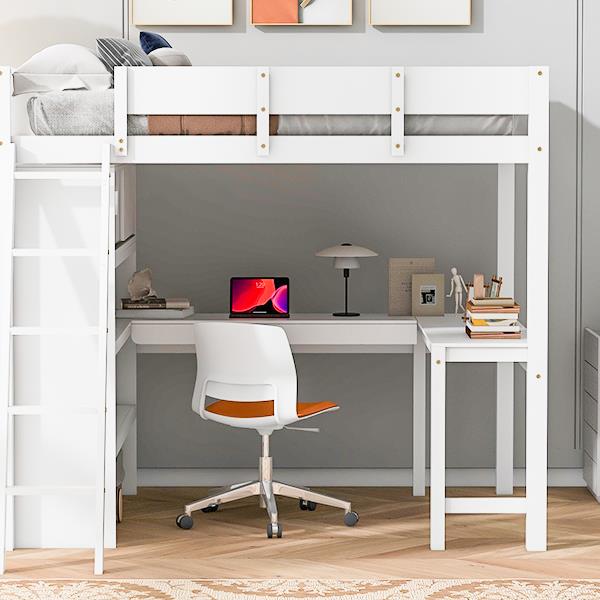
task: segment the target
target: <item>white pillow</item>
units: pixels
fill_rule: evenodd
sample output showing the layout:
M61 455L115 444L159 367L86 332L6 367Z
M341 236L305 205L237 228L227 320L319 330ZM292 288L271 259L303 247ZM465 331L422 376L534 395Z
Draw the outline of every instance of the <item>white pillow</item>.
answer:
M14 95L26 93L82 89L101 90L110 88L112 83L112 77L100 59L89 49L83 46L72 44L58 44L44 49L34 55L16 70L14 76Z
M192 66L191 62L185 54L171 47L161 47L149 53L148 55L154 66Z

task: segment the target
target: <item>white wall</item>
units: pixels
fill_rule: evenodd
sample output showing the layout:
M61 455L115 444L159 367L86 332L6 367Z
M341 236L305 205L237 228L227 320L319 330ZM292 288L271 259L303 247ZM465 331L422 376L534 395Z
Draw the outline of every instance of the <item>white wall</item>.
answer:
M101 36L121 36L123 29L123 11L122 0L29 0L15 1L3 0L0 21L0 64L18 66L34 53L47 46L58 43L78 43L95 49L95 38Z

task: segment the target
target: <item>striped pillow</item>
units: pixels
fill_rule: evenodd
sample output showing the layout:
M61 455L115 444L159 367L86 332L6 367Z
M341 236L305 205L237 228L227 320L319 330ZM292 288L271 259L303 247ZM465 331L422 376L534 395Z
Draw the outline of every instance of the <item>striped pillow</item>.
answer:
M152 66L152 62L148 57L141 49L141 48L128 40L115 38L101 38L96 40L98 56L105 65L109 72L114 73L114 68L118 66Z

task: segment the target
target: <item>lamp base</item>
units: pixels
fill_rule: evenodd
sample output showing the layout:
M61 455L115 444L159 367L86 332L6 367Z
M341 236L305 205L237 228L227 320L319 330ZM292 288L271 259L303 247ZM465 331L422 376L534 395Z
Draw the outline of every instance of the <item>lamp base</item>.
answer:
M333 313L333 316L336 317L355 317L360 316L360 313L352 312L336 312L338 313Z

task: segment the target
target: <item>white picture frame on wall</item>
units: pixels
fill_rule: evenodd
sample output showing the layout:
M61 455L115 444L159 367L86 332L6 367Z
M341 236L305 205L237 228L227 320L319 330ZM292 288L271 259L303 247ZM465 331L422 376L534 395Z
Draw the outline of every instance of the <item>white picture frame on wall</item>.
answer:
M225 26L233 24L233 0L131 0L132 4L131 12L133 24L137 26L161 25L192 26Z
M471 0L370 0L369 13L369 21L372 26L466 26L471 24Z

